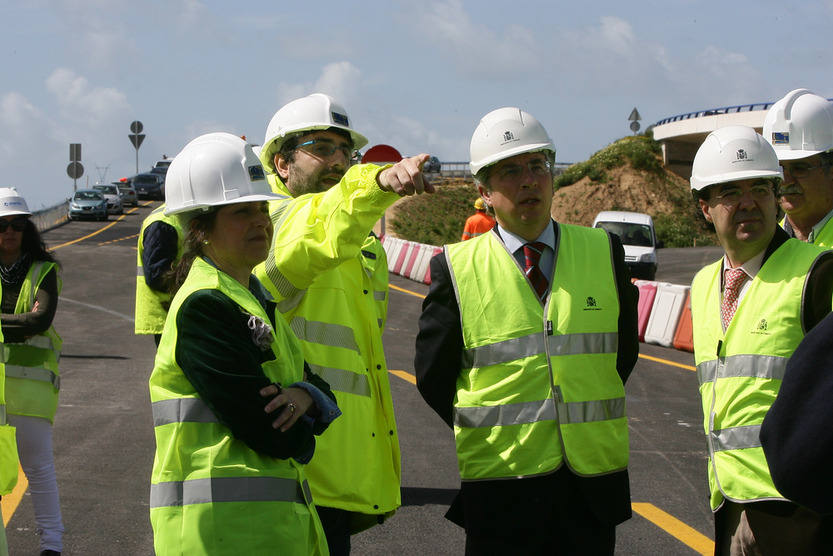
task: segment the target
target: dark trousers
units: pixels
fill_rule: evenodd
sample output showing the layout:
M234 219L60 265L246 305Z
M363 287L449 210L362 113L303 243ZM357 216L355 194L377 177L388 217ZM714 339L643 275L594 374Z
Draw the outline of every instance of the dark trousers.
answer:
M346 556L350 554L351 548L350 534L351 512L339 509L320 506L316 506L317 511L327 540L331 556Z
M461 499L466 537L466 555L548 554L553 555L613 555L615 545L615 524L601 521L587 504L583 493L579 490L576 478L563 469L546 476L514 480L479 482L464 482L461 489Z

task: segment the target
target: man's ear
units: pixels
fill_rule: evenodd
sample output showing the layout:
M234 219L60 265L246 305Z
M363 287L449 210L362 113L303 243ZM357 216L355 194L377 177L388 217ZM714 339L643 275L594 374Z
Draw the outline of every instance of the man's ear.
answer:
M273 162L277 173L281 180L285 183L289 176L289 165L284 157L280 153L274 154Z
M704 200L698 197L698 204L702 213L704 217L708 222L713 224L712 218L710 214L710 205Z
M491 206L490 192L481 184L479 182L477 185L478 191L480 195L489 206Z

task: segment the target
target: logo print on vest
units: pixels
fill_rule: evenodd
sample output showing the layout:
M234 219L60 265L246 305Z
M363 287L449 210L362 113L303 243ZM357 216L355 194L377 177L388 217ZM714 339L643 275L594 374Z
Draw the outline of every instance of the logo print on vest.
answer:
M585 306L584 311L598 311L603 309L597 306L597 302L595 298L591 296L587 296L585 302Z
M768 322L766 318L761 318L754 328L751 333L755 335L772 335L768 330Z

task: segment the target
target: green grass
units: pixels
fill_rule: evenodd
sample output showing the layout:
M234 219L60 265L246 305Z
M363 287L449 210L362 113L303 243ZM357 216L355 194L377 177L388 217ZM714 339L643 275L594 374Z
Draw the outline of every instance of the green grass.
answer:
M437 246L460 241L465 220L476 211L472 206L478 195L475 186L471 183L464 185L440 185L434 195L422 195L411 198L397 206L396 218L389 223L393 231L399 236L408 240Z
M638 135L625 137L596 152L586 161L572 165L554 181L556 189L567 186L572 185L586 176L593 182L603 182L607 180L606 170L622 166L628 162L635 169L659 175L663 170L660 158L661 146L649 135Z

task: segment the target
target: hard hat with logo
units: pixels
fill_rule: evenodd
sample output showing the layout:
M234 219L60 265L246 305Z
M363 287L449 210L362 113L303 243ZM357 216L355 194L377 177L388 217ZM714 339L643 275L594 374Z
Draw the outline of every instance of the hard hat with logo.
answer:
M239 137L228 133L218 132L200 136L188 143L172 162L167 172L165 189L166 215L181 213L230 204L278 199L266 181L262 166L249 145Z
M483 199L479 197L474 203L474 208L478 210L485 210L486 208L486 204Z
M692 190L699 191L712 185L755 178L774 178L783 179L783 173L773 147L751 127L743 126L727 126L711 132L699 148L694 159L690 181Z
M353 149L359 149L368 143L367 138L353 130L350 126L348 114L342 105L329 96L321 93L314 93L307 96L291 101L278 110L268 124L264 141L260 154L260 159L266 168L274 170L273 156L278 153L285 140L293 134L304 131L324 130L330 128L336 128L348 132L353 142Z
M0 188L0 216L26 215L30 217L31 213L25 200L14 187L10 187Z
M804 158L833 149L833 103L822 97L817 95L806 89L795 89L771 106L766 115L763 126L763 136L775 149L777 155L780 160L792 160Z
M516 107L505 107L491 111L482 118L473 134L470 145L470 169L474 176L483 168L519 154L541 151L547 151L550 162L554 160L555 148L545 129L532 115Z

